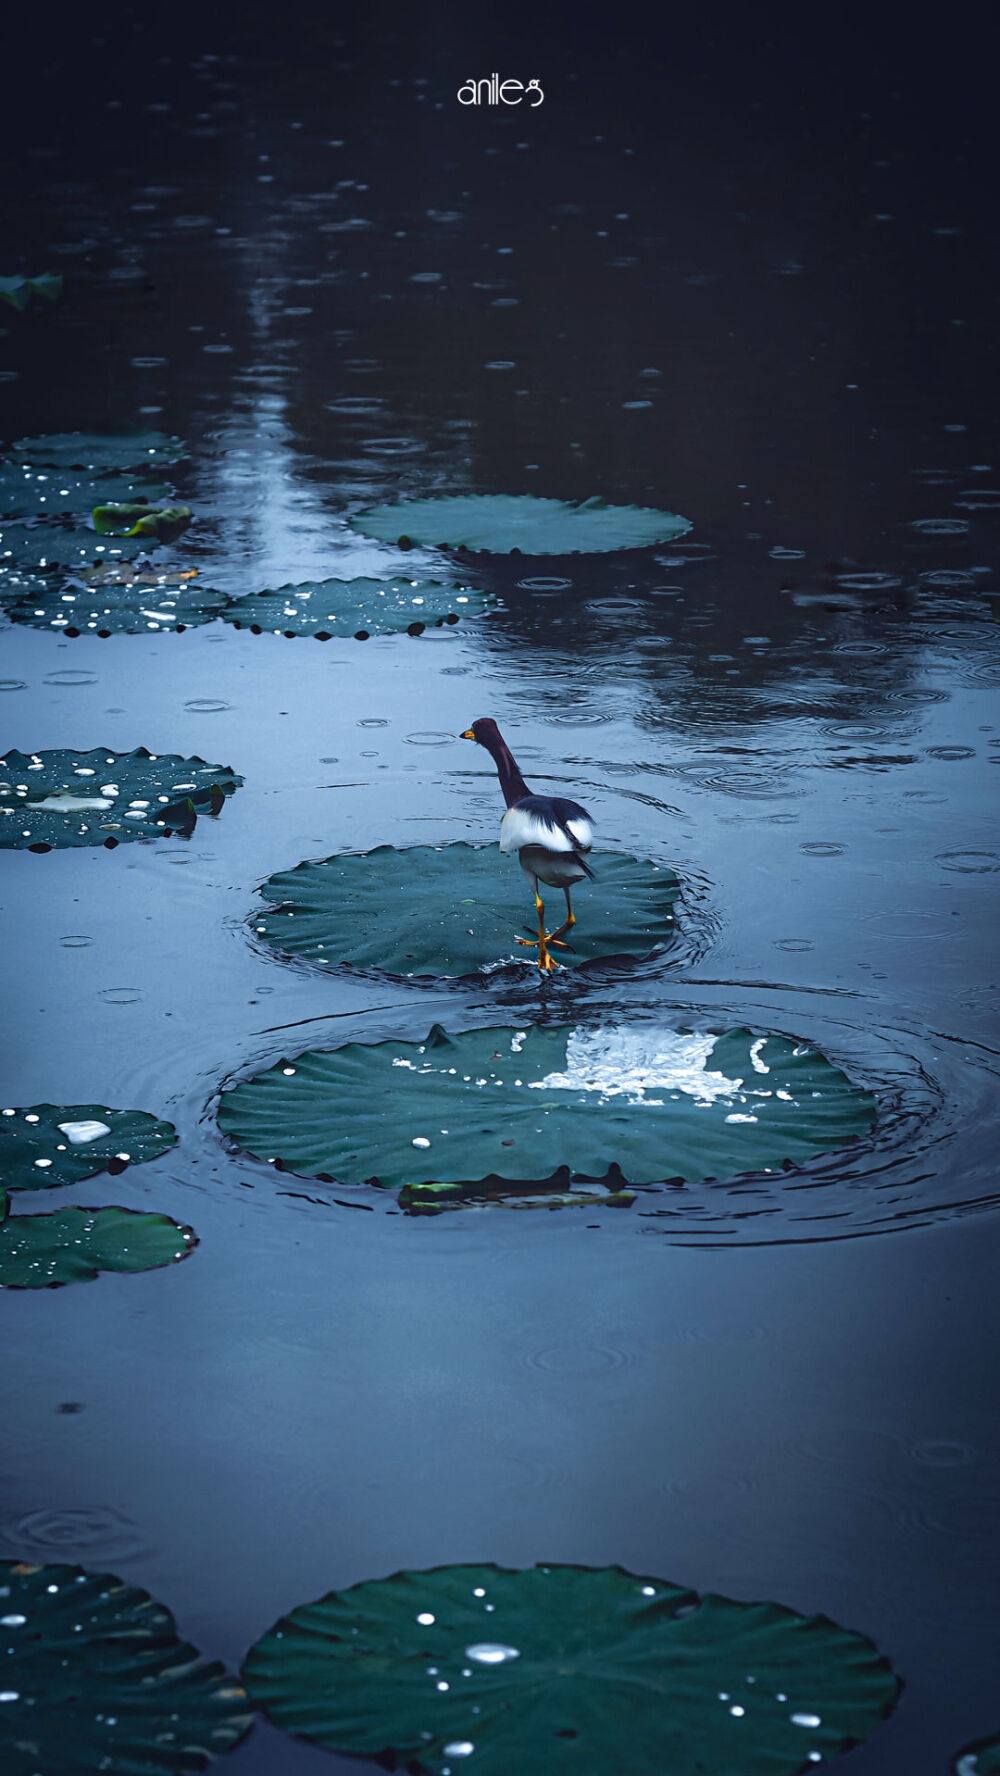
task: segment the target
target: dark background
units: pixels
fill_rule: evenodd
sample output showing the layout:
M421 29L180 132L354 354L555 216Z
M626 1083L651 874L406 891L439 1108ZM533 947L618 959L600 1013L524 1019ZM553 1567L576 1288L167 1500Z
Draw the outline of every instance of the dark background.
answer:
M943 1771L962 1742L1000 1728L994 1657L1000 1460L996 1426L996 778L997 594L997 446L996 15L981 8L552 10L246 7L225 14L182 8L24 9L6 24L0 271L65 271L61 304L0 317L0 437L140 418L192 441L179 489L199 515L180 552L227 592L367 566L344 512L402 492L507 491L663 505L693 519L689 548L572 560L565 588L542 600L503 562L487 569L504 603L481 628L328 649L226 631L77 641L3 630L5 746L140 745L232 760L247 786L191 844L3 857L10 1101L135 1103L178 1123L178 1153L117 1180L113 1199L193 1221L202 1246L178 1271L5 1300L11 1346L0 1530L5 1555L71 1559L151 1587L198 1646L234 1665L282 1609L363 1577L461 1559L614 1561L694 1586L821 1611L874 1637L906 1682L896 1714L846 1765L864 1776ZM673 862L687 886L683 944L673 960L570 1001L583 1018L751 1023L812 1038L881 1098L874 1143L747 1195L725 1183L647 1201L635 1216L459 1215L423 1224L281 1193L268 1169L223 1151L211 1115L220 1078L271 1063L286 1045L489 1023L499 997L301 975L246 942L256 882L308 855L496 832L497 786L451 737L494 712L531 778L585 796L605 842ZM261 1725L230 1764L244 1776L321 1772L335 1762ZM493 72L543 83L539 109L463 110L458 85ZM503 1016L531 1016L536 994L499 994Z

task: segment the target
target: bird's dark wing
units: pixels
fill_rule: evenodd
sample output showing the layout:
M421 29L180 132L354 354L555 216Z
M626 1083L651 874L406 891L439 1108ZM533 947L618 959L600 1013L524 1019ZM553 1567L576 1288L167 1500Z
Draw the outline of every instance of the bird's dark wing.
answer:
M501 826L501 849L505 851L519 850L530 844L540 845L550 850L574 855L586 870L584 854L592 847L593 827L590 815L580 804L567 798L528 794L508 809Z

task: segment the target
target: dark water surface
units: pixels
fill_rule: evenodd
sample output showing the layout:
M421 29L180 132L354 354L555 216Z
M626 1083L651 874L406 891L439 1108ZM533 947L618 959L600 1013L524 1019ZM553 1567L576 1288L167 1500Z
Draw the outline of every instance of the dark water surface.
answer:
M498 605L485 619L422 635L319 644L225 627L99 640L10 627L0 636L3 745L193 752L242 772L246 786L189 840L1 858L8 1040L3 1101L109 1102L170 1117L182 1141L159 1161L52 1199L157 1208L195 1225L201 1248L178 1270L7 1298L0 1552L107 1569L153 1590L199 1647L234 1664L280 1612L329 1588L409 1567L470 1560L616 1562L688 1585L825 1612L874 1638L907 1683L894 1717L849 1762L859 1776L942 1770L962 1741L1000 1727L995 1661L1000 1447L995 1388L1000 1121L996 935L1000 501L991 140L979 54L928 44L824 69L804 44L684 40L680 62L627 36L606 51L487 31L461 42L428 20L385 33L306 18L274 44L257 18L184 45L123 13L142 79L117 36L48 50L49 118L30 116L1 200L10 271L63 270L67 292L51 310L0 313L0 430L8 436L128 420L181 433L193 454L172 476L198 522L158 555L234 595L311 577L395 571L397 552L346 530L349 512L397 493L522 492L663 506L693 519L690 537L654 552L485 564ZM880 1101L872 1138L795 1172L643 1193L633 1210L403 1217L390 1198L298 1181L224 1149L212 1117L219 1084L309 1046L532 1018L751 1027L811 1039ZM628 975L417 986L295 968L255 948L247 926L260 880L335 850L495 837L501 804L490 762L453 737L479 715L495 715L532 783L585 800L605 845L672 864L686 886L677 948ZM260 1726L228 1762L234 1776L356 1768ZM545 106L503 114L460 109L455 89L502 57L510 76L543 78ZM511 872L514 924L528 896Z

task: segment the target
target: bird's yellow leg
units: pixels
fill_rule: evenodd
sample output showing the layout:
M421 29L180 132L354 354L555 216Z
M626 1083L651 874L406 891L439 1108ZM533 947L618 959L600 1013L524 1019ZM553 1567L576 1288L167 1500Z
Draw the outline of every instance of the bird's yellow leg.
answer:
M538 947L538 966L541 971L546 973L554 971L562 966L548 953L548 945L551 940L546 936L544 928L544 905L536 889L535 902L539 920L539 933L537 939L516 938L517 942L528 947Z
M570 947L560 942L564 934L575 926L576 920L572 909L569 890L565 889L567 908L567 918L564 922L547 940L550 945L557 944L561 947Z

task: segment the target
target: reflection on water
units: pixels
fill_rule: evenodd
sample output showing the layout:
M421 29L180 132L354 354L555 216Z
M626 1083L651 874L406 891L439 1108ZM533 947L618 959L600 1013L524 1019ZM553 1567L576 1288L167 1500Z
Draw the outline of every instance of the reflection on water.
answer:
M180 1270L12 1305L26 1336L7 1419L19 1469L0 1515L5 1552L111 1562L167 1599L199 1644L235 1662L269 1619L322 1584L456 1558L621 1560L743 1595L776 1595L866 1627L907 1675L906 1697L876 1750L851 1754L859 1776L945 1763L993 1705L991 1523L1000 1482L986 1359L995 1330L997 1075L993 812L1000 649L990 256L975 97L939 74L882 80L878 35L850 72L796 61L795 38L695 54L681 19L667 69L623 40L620 83L577 22L567 41L531 45L557 75L537 113L470 119L450 103L455 44L433 20L402 19L376 50L364 21L302 20L278 42L250 7L207 50L196 33L148 51L156 21L133 20L141 82L87 40L48 48L52 103L10 133L28 151L0 193L10 251L67 276L60 303L3 321L0 362L8 437L130 420L183 435L193 451L169 476L196 517L182 544L151 552L154 573L185 567L229 597L329 577L450 574L450 555L381 545L346 528L351 511L404 496L502 491L663 507L690 515L692 535L655 551L560 559L462 557L463 576L495 602L455 629L306 648L226 628L69 639L29 629L3 633L6 745L197 753L217 734L245 784L202 852L188 840L3 859L7 992L22 1010L7 1057L8 1101L136 1103L178 1123L176 1152L83 1195L194 1220L202 1246ZM791 1171L643 1196L627 1214L406 1217L316 1188L284 1192L268 1166L223 1152L210 1112L218 1081L326 1041L422 1040L430 1023L554 1022L587 1019L785 1031L817 1045L879 1100L871 1140ZM603 845L669 862L686 885L679 949L629 979L391 987L334 972L319 980L247 945L256 885L306 858L391 844L496 838L496 780L471 768L457 736L477 712L494 714L538 785L587 798ZM262 1729L232 1757L233 1776L349 1767Z

